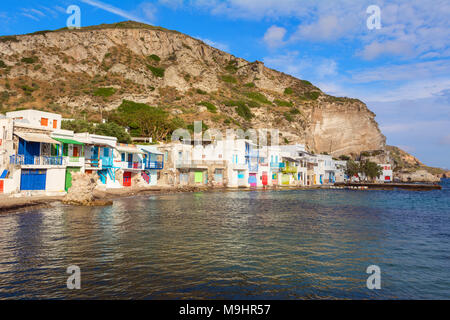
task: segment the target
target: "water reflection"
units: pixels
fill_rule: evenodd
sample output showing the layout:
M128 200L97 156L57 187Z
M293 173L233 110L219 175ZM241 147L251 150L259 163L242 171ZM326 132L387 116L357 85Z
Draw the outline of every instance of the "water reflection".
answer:
M419 193L363 192L306 190L300 191L224 192L177 194L123 199L106 208L59 206L25 213L0 216L0 298L174 298L178 299L191 298L373 298L448 297L448 278L444 267L448 263L449 215L445 214L445 203L432 199L443 195L428 193L429 200ZM383 272L383 291L372 292L365 287L367 276L365 269L372 264L378 264ZM67 277L66 268L70 265L79 265L82 272L82 290L69 292L65 287Z

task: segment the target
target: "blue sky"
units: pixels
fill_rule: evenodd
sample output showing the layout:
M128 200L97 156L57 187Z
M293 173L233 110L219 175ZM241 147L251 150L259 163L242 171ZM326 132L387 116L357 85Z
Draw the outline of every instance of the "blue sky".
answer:
M133 0L129 1L109 0L48 0L38 1L25 0L18 2L3 2L0 11L0 35L27 33L64 27L68 16L64 10L71 4L81 7L81 26L130 20L135 20L174 29L200 39L218 48L251 61L260 60L268 66L312 82L329 94L359 98L368 104L369 108L377 114L377 120L389 144L397 145L416 156L428 165L450 168L450 0L436 0L431 3L423 0L186 0ZM381 10L381 29L369 30L366 22L370 15L365 11L369 5L377 5Z

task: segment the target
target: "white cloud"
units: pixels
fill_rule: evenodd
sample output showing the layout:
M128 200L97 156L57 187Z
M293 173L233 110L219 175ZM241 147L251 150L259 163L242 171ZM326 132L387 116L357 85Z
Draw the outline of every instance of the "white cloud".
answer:
M94 0L79 0L82 2L90 5L119 16L129 20L150 24L149 19L155 17L151 12L151 4L145 3L141 8L144 14L144 17L126 11L116 7L100 1Z
M273 48L281 46L285 43L284 42L283 40L286 34L287 30L284 28L273 25L266 32L263 39L266 44L271 48Z
M444 51L446 57L450 55L449 45L450 33L450 2L446 0L435 0L432 5L422 0L377 0L375 4L381 8L381 18L382 28L378 30L367 30L366 21L369 16L366 12L367 7L374 4L374 0L319 0L257 0L192 0L188 3L215 15L221 15L233 19L261 20L262 19L280 21L285 18L297 18L300 22L297 29L290 37L291 42L311 41L318 42L326 41L355 40L362 46L359 52L360 57L370 60L386 55L393 55L411 57L442 57Z
M337 75L338 63L331 59L316 57L300 56L299 51L289 51L283 54L266 57L263 60L267 66L286 73L298 78L309 80L314 82Z
M183 0L158 0L158 2L159 4L167 6L173 9L176 9L182 7L183 3Z
M414 44L404 41L395 40L393 41L387 41L381 42L375 41L367 45L359 52L357 54L367 60L372 60L382 55L409 56L413 57L414 51Z
M439 77L444 77L450 74L450 60L436 60L434 61L421 62L405 64L392 64L371 68L367 68L363 70L356 70L352 72L352 80L358 83L366 83L376 81L410 81L416 79L427 79Z
M321 16L318 20L313 22L309 24L300 24L297 30L291 38L290 41L300 41L304 40L313 41L324 41L337 40L349 33L349 30L353 29L354 22L353 19L346 19L346 17L340 17L332 15L327 15L325 16Z
M197 36L194 38L196 38L213 47L223 51L229 51L229 47L227 44L214 41L206 38L202 38L202 37Z
M46 16L43 12L36 9L30 9L29 11L34 13L42 17L45 17Z
M21 13L22 15L33 20L38 21L39 21L39 19L32 15L27 13Z

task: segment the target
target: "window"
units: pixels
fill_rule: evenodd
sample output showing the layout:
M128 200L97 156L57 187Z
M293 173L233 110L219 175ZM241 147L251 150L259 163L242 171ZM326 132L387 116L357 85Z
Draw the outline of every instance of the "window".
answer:
M121 161L124 162L125 162L126 156L125 158L125 153L121 153Z
M182 160L183 156L183 152L181 151L179 151L178 154L178 159L181 160Z
M41 126L48 126L48 118L41 118Z
M168 156L169 152L167 151L165 151L164 158L167 163L168 160Z

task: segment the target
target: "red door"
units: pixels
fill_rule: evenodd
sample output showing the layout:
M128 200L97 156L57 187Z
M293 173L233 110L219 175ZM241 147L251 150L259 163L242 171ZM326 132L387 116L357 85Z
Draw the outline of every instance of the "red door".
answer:
M131 187L131 172L124 172L123 177L123 186L126 187Z
M267 172L263 172L262 179L262 184L265 186L269 185L268 184L268 176Z
M4 191L4 181L2 180L0 180L0 193L3 193Z
M79 155L78 151L78 147L74 146L73 149L73 157L78 157Z

